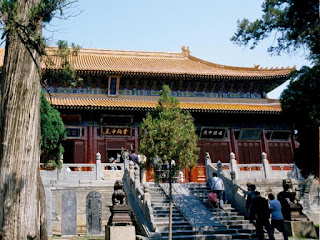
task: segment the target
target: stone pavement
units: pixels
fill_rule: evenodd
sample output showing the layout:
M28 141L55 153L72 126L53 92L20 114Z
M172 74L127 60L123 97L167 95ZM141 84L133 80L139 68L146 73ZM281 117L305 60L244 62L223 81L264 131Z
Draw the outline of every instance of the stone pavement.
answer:
M224 225L219 222L213 215L196 196L193 196L190 192L188 188L186 188L181 184L177 183L173 183L172 186L173 190L172 191L172 195L175 206L179 208L180 212L184 215L186 219L192 227L211 228L224 227ZM168 184L163 184L164 190L168 195Z

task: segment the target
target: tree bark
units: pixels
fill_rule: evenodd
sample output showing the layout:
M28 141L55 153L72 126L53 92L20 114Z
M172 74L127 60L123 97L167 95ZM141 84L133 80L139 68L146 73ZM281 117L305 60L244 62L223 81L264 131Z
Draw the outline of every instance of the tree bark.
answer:
M46 228L44 220L41 228L40 219L40 214L45 212L44 201L44 194L41 194L42 183L39 170L40 152L40 74L39 70L41 57L35 50L27 48L16 33L9 33L6 40L5 55L1 85L1 103L0 136L1 143L0 150L0 239L6 240L21 239L47 239L40 236L46 231L40 229ZM20 5L19 11L23 19L27 21L27 13L31 6L34 6L37 0L18 0Z

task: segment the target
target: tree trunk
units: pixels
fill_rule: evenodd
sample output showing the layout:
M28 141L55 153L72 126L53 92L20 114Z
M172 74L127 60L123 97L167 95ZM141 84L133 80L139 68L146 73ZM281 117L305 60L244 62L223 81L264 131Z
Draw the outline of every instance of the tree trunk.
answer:
M40 68L40 57L35 50L26 48L25 44L21 40L16 33L10 33L7 37L6 41L4 65L2 73L1 90L1 103L0 136L1 141L0 150L0 239L6 240L27 239L46 239L46 236L41 238L40 234L47 234L44 230L46 226L41 227L40 220L44 218L40 218L40 214L45 212L44 201L43 187L39 172L40 150ZM31 6L34 5L36 0L31 1L27 0L17 0L20 4L19 12L21 13L22 18L27 19L27 13Z

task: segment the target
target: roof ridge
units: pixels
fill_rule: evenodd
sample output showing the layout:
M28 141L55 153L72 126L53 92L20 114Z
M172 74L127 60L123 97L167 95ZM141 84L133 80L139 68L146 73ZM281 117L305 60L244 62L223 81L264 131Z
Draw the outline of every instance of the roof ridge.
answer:
M289 67L283 68L285 67L277 68L279 67L273 68L274 67L268 68L260 68L260 65L254 65L254 67L242 67L226 65L218 64L214 63L198 58L191 55L189 55L189 59L193 61L194 61L219 68L225 69L236 70L262 71L271 71L269 70L275 71L289 70L291 71L297 69L294 67Z
M94 55L101 55L105 56L109 55L110 56L114 55L115 56L120 56L131 57L129 56L136 57L159 57L178 58L182 58L187 59L189 58L182 53L176 52L166 52L146 51L142 51L126 50L122 50L102 49L82 48L81 47L78 54L81 55L85 55L89 54ZM58 47L51 46L50 47L46 47L46 50L50 50L48 51L51 52L55 51Z

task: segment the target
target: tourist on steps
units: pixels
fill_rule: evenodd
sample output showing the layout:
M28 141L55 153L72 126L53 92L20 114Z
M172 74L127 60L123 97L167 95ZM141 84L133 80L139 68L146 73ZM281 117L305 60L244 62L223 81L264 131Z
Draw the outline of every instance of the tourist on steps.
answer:
M212 179L211 190L215 193L217 194L217 198L219 202L219 204L218 204L220 208L223 208L223 194L225 190L224 185L224 184L221 178L216 175L218 174L214 172L212 175L213 176Z
M260 192L256 191L255 192L255 198L253 202L255 208L256 228L256 233L259 240L264 240L264 235L263 226L266 229L269 237L269 240L275 240L271 226L269 221L270 213L268 202L267 200L260 195Z
M276 200L275 199L274 195L270 193L268 196L269 200L270 200L269 207L272 212L271 213L271 226L273 231L273 233L275 228L279 231L283 233L284 240L288 240L288 235L284 225L284 220L281 209L281 205L280 201Z
M256 186L253 184L249 183L247 184L248 190L246 204L246 211L250 213L249 214L250 223L253 223L255 226L255 211L253 202L255 198L255 194L254 193L256 189Z

